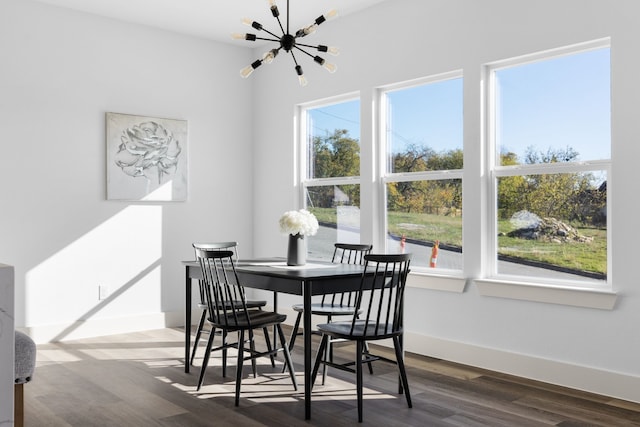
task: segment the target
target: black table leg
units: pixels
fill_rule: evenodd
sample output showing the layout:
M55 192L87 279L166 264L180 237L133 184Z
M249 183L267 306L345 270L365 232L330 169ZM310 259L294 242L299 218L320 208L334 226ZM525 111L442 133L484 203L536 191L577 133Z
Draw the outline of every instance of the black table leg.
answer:
M312 364L311 347L312 343L311 322L311 281L303 281L303 328L304 350L304 376L305 398L305 419L308 420L311 418L311 393L312 389L311 384L311 374Z
M191 323L191 310L192 288L192 281L189 275L189 266L185 270L185 323L184 327L185 333L185 373L190 373L190 343L191 339L190 335Z
M277 291L273 291L273 311L277 313L278 311L278 295ZM273 336L272 341L273 339L273 344L272 348L274 348L274 349L278 348L277 339L278 334L277 333L277 327L278 326L274 325L273 330Z

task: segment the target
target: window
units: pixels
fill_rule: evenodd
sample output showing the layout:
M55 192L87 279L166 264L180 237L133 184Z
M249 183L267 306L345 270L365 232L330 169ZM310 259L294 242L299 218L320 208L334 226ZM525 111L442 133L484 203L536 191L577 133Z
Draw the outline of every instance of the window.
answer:
M495 209L491 216L493 223L490 227L492 255L489 275L495 277L516 276L526 281L571 282L601 284L607 281L608 253L607 179L610 173L611 132L610 125L610 50L607 43L597 42L518 60L491 65L488 69L490 102L489 115L490 168L492 184L490 193Z
M319 259L331 259L334 242L360 243L360 103L358 99L349 98L324 104L304 107L301 111L302 136L306 145L302 184L305 201L305 207L316 215L320 225L317 235L308 240L308 252L311 257Z
M381 94L381 116L384 159L383 176L386 198L385 214L386 222L386 252L403 251L412 253L412 268L438 268L462 270L462 184L463 162L463 111L462 78L458 72L426 80L416 84L384 88ZM439 249L436 262L432 263L431 256L436 244Z

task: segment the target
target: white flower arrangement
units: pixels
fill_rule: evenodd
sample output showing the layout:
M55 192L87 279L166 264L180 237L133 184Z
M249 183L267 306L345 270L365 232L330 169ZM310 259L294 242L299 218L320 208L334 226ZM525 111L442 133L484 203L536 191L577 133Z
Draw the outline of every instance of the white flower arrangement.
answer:
M317 233L319 226L317 219L312 213L304 209L296 211L288 211L283 214L279 221L281 232L285 234L308 236L312 236Z

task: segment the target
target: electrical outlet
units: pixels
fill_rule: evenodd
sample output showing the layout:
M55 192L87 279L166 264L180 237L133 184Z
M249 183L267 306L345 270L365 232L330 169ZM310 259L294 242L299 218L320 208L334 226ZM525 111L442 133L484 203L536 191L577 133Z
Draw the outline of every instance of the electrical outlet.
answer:
M103 300L107 298L109 294L109 290L107 286L101 285L99 285L98 288L99 293L98 298L99 300Z

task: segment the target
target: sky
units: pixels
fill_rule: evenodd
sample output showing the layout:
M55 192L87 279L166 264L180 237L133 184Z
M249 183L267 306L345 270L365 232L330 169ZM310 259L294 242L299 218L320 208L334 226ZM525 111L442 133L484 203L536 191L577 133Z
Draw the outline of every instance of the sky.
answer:
M570 147L579 152L579 160L610 159L611 134L610 125L611 116L610 97L610 56L608 48L589 51L540 62L510 68L497 71L497 81L499 96L498 140L502 148L520 155L531 145L545 151L549 147L563 148Z
M497 131L499 150L515 152L522 161L528 146L534 146L538 152L552 148L572 148L579 153L579 160L610 159L611 134L610 125L610 49L602 48L537 62L496 70L498 100ZM390 139L394 151L401 151L409 144L425 144L439 153L463 147L463 100L462 77L394 91L387 93L391 128ZM314 134L330 133L335 129L346 129L351 137L360 139L359 121L360 105L358 100L310 109Z

